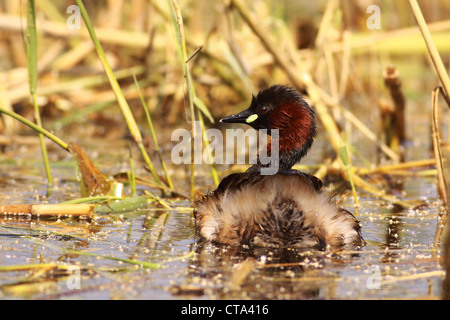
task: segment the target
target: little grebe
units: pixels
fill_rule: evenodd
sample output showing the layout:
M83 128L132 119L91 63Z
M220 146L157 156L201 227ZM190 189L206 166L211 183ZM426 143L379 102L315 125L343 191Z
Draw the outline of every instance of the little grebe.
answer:
M279 154L278 171L272 175L263 175L261 170L265 165L259 160L245 172L231 174L223 179L216 190L197 202L194 214L198 234L206 240L230 245L242 245L268 247L327 247L358 246L364 244L359 223L350 212L338 206L332 197L321 191L322 183L318 178L303 172L291 169L293 165L306 155L311 146L316 133L315 113L298 91L288 86L274 85L258 93L253 99L249 108L237 114L223 118L220 122L233 123L247 123L257 130L266 129L270 135L272 130L278 129L278 140ZM272 141L268 143L267 150L271 150L269 145L275 141L272 134Z

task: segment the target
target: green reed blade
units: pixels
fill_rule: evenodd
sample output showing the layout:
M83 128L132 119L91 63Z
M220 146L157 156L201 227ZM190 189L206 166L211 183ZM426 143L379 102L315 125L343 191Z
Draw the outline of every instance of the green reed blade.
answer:
M169 174L161 153L159 147L158 141L156 135L151 117L146 103L135 75L133 75L136 87L138 91L139 96L147 118L147 120L152 136L155 146L155 150L160 160L169 188L174 189L174 187Z
M348 153L347 146L342 143L340 149L341 158L346 168L347 173L352 190L353 196L355 201L355 205L359 205L359 203L357 195L352 173L350 169L350 163Z
M102 64L118 103L127 124L128 128L142 155L146 164L148 167L156 183L160 185L163 184L155 170L152 162L143 144L143 140L137 124L133 116L128 104L107 60L106 56L93 27L83 3L82 0L74 0L80 9L80 12L96 49L97 53Z
M37 65L38 61L37 52L37 38L34 0L28 0L27 5L27 26L26 30L25 43L27 62L29 86L29 90L31 95L35 112L35 118L36 124L42 128L42 124L39 107L37 103L36 93L38 78L38 69ZM41 149L46 173L49 186L52 186L53 182L51 174L47 152L43 135L39 134Z
M45 136L57 144L62 148L68 151L68 144L59 138L43 128L30 121L16 113L0 106L0 113L3 113L15 119L28 126L34 130Z
M28 73L29 90L32 95L35 94L37 86L37 79L38 75L37 70L37 35L36 31L35 10L34 0L28 0L27 5L27 24L25 40L26 53Z
M132 153L132 149L130 145L129 152L130 169L129 176L129 182L131 189L133 198L134 196L135 198L137 194L136 187L136 183L134 165L134 161Z
M188 100L191 119L191 133L192 137L196 137L194 103L195 91L190 73L188 61L184 31L184 27L180 8L176 0L168 0L168 4L171 10L171 20L175 30L177 34L177 48L180 58L186 81L188 92ZM190 188L190 194L191 200L193 200L195 189L195 174L194 151L194 144L192 141L191 146L191 165Z
M203 117L199 109L197 109L198 111L198 118L200 122L201 126L203 140L205 144L205 148L207 153L210 165L211 173L215 186L217 187L220 183L217 171L214 165L214 159L213 159L205 128Z

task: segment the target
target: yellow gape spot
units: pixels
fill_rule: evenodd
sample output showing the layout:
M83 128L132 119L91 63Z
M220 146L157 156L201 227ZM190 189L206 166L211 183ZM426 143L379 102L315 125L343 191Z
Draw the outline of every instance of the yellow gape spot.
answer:
M246 123L251 123L255 121L258 117L258 115L257 114L253 114L251 115L246 119Z

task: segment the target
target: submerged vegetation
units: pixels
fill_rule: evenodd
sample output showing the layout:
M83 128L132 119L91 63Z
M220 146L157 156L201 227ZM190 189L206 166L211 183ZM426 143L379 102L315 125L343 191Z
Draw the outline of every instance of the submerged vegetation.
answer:
M417 249L420 258L411 257L411 248L398 248L405 264L418 261L420 272L382 279L382 283L390 288L397 282L436 278L444 282L442 297L449 298L450 232L445 232L450 176L447 161L449 149L445 142L449 135L448 113L450 88L447 72L449 63L450 7L446 1L377 1L369 8L365 1L321 1L317 2L253 0L206 1L154 0L94 2L74 1L0 1L0 163L4 169L15 162L9 155L26 143L23 137L38 136L43 171L45 195L36 200L20 196L11 203L0 195L0 238L16 239L53 252L47 257L33 253L33 263L9 264L0 257L0 295L30 297L43 291L58 298L55 280L72 278L73 264L84 278L108 274L106 278L140 269L157 270L180 260L192 263L192 279L211 263L200 264L201 259L221 260L225 271L231 262L238 265L222 276L213 275L214 281L201 285L194 281L170 286L170 295L194 297L200 295L240 297L237 289L261 285L273 270L282 270L281 282L302 283L316 293L321 282L333 283L325 296L335 298L332 287L343 279L316 274L311 266L334 265L346 260L351 268L358 269L353 252L329 253L298 253L294 260L280 261L273 253L223 252L224 248L195 247L174 257L156 251L171 212L183 225L179 231L188 238L194 238L191 214L194 201L216 185L224 174L247 169L245 165L198 164L194 162L195 144L191 142L190 163L179 166L171 162L172 132L179 128L188 129L192 138L200 137L208 159L213 159L213 141L208 141L207 128L224 128L215 120L241 109L258 90L275 83L288 83L302 92L317 112L321 132L315 155L307 158L298 167L324 180L328 188L353 208L358 219L371 221L385 218L385 213L368 214L362 209L372 201L380 201L394 212L421 216L421 209L433 207L438 213L434 218L436 227L430 247ZM133 217L144 213L145 234L139 242L139 254L122 255L118 243L96 244L91 251L84 248L94 238L102 238L101 223L117 225L130 218L129 239L135 222ZM432 178L438 198L435 202L398 191L398 181L406 177ZM262 288L264 298L281 296L285 298L309 297L309 293L285 295L279 292L278 283L271 277L273 287ZM112 167L103 167L98 155L107 155L115 149L126 150ZM74 163L72 175L55 177L52 172L60 161ZM77 191L61 197L57 189L78 178ZM2 273L23 271L30 273L11 282L2 281ZM389 236L401 225L397 216L389 216ZM116 265L90 263L89 257L120 263ZM384 254L370 246L361 256ZM34 158L34 139L28 146L26 158ZM0 181L23 178L0 173ZM439 268L428 267L429 262L438 264ZM442 261L436 252L445 251ZM392 260L387 254L380 261Z

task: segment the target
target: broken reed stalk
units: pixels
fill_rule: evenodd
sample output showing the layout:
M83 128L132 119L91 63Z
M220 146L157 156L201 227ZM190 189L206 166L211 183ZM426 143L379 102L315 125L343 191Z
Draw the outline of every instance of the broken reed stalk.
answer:
M126 122L131 134L141 153L156 183L161 185L162 183L144 146L142 137L136 122L133 116L126 100L107 60L103 49L98 39L83 3L82 0L74 0L80 9L80 12L96 49L97 53L102 64L118 103Z
M151 117L149 110L142 93L138 82L135 75L133 75L135 84L138 91L139 96L146 115L147 120L155 146L155 151L157 154L164 172L167 183L170 189L174 189L174 187L169 174L161 153L156 135Z
M394 150L396 150L400 155L400 161L403 162L404 155L400 150L400 146L403 145L406 140L405 117L405 110L406 100L401 88L402 84L397 70L393 65L386 68L384 75L384 82L388 89L389 89L394 106L393 110L385 110L381 113L385 116L382 119L384 126L386 137L386 144Z
M41 120L39 106L37 102L36 93L38 78L38 73L37 40L36 24L35 13L35 5L34 0L27 0L27 24L25 40L25 44L27 61L29 89L32 98L35 114L35 118L36 124L40 127L42 127L42 122ZM49 187L53 186L53 181L50 169L46 146L45 145L44 136L39 132L40 145Z

